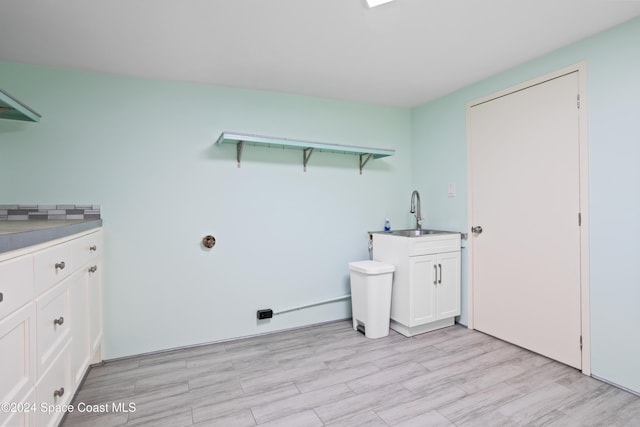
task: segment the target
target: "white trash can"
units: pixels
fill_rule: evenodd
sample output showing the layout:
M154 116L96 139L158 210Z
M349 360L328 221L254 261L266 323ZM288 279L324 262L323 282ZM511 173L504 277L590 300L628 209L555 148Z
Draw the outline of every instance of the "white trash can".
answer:
M364 333L367 338L375 339L387 336L389 332L392 282L395 265L366 260L349 263L351 286L353 328Z

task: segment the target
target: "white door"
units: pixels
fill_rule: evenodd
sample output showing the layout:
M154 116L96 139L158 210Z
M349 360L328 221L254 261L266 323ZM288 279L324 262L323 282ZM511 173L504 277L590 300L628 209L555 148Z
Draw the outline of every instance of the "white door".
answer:
M581 333L579 195L579 146L578 73L574 72L473 106L469 108L472 215L472 226L482 226L481 234L472 234L473 244L472 268L473 280L473 322L476 329L575 367L581 368L580 337Z

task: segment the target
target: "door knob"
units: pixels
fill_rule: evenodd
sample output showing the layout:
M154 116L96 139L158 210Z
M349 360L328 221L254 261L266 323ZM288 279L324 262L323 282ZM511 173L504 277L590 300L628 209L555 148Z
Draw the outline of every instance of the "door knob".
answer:
M475 234L481 234L483 231L482 227L480 226L475 226L470 230Z

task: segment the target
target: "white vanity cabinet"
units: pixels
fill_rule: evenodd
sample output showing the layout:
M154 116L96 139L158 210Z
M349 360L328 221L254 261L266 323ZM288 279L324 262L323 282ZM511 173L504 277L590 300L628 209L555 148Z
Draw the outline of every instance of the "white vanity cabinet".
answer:
M390 327L406 336L410 336L453 325L455 316L460 315L460 234L456 233L439 232L415 237L400 236L389 233L373 233L373 260L393 264L396 268L393 279Z
M102 335L101 284L99 265L101 260L102 231L98 228L36 245L6 252L0 254L0 403L9 403L8 411L0 411L0 426L57 426L65 412L59 410L45 411L41 409L69 404L91 361L100 361L100 344Z

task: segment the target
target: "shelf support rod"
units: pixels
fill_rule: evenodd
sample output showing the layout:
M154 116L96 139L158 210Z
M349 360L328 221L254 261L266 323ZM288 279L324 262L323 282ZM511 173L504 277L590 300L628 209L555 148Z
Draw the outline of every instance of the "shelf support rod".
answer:
M360 154L360 175L362 175L362 172L363 168L366 164L372 157L372 154L370 153L364 153ZM366 159L365 157L366 155Z
M244 141L238 141L237 146L237 167L240 168L241 163L241 159L244 145Z
M303 151L303 167L305 173L306 171L307 165L310 157L313 152L313 148L311 147L307 148L306 147Z

